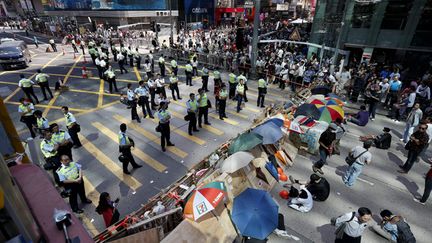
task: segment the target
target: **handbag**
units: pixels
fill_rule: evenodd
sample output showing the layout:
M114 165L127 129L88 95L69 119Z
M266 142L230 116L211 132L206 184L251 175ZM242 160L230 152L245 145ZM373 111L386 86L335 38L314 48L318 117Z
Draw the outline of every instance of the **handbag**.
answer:
M185 122L186 121L190 121L190 117L189 114L185 116L184 117Z
M81 130L81 129L80 125L76 123L75 126L76 131L78 134Z
M161 130L160 125L157 125L155 129L156 132L161 132Z
M368 151L369 150L365 150L365 151L358 155L359 156L353 157L354 156L350 153L345 159L345 162L349 165L351 166L359 157Z

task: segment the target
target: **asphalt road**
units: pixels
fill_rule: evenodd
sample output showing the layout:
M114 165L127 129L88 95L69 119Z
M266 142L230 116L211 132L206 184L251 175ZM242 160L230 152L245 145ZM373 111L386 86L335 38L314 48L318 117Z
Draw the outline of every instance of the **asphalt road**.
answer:
M250 101L240 114L236 114L234 103L228 106L228 120L220 121L212 108L210 117L211 127L206 127L193 137L187 136L187 123L183 120L187 95L191 92L197 92L201 80L195 80L195 85L191 88L183 83L185 77L180 77L180 90L183 100L171 103L169 108L173 113L171 136L177 147L164 153L159 149L159 134L154 131L156 125L155 121L146 119L140 124L130 121L130 110L118 102L120 95L106 93L107 87L96 77L85 79L81 77L81 67L85 66L97 75L92 64L84 63L82 55L73 56L71 47L65 47L66 53L45 53L46 44L37 49L30 45L33 56L31 66L23 70L0 72L0 94L6 101L7 107L22 138L28 137L28 132L19 119L17 112L18 99L24 95L17 87L20 72L30 77L40 68L51 76L50 81L52 88L57 78L66 79L71 91L56 95L53 100L43 102L35 107L43 111L51 122L55 121L64 127L64 121L60 109L62 105L68 105L76 116L82 128L81 136L84 146L73 151L74 159L83 165L88 197L93 200L93 204L84 207L85 212L81 218L91 233L95 234L103 230L103 218L94 212L100 192L107 191L115 198L121 197L119 208L121 215L125 215L137 209L151 197L183 175L186 171L228 139L247 129L261 110L256 105L256 82L247 83L251 89L248 94ZM273 190L280 205L291 233L300 237L302 242L333 242L334 228L329 225L330 218L356 209L361 206L369 207L374 213L375 220L381 209L386 208L407 218L419 242L430 242L432 235L430 229L432 219L430 211L430 202L424 207L411 199L423 193L424 175L429 166L424 162L417 163L408 175L400 175L396 171L406 158L406 152L399 140L403 131L404 123L394 123L384 116L378 115L377 119L363 128L348 123L348 132L342 140L341 156L332 156L324 168L325 176L330 183L332 190L330 198L326 202L316 203L310 213L302 214L290 209L277 195L281 187L277 187ZM365 134L378 134L385 125L392 128L393 141L391 149L387 150L372 149L373 158L372 163L364 169L360 178L352 188L348 188L342 183L341 176L346 167L343 159L352 147L360 144L357 136ZM118 148L116 138L121 122L129 123L129 132L137 144L134 154L136 161L145 167L132 171L132 176L123 176L118 159ZM300 155L296 158L295 165L286 173L297 178L307 179L312 172L311 165L317 158L311 155ZM121 75L117 72L118 86L122 92L126 92L126 83L132 83L136 88L137 82L144 73L128 68L130 73ZM287 99L290 95L271 86L266 103ZM366 231L363 242L386 242L372 232ZM43 99L39 89L35 88L38 98ZM213 91L213 79L210 78L209 89ZM223 80L227 80L227 73L223 71ZM0 32L0 37L11 35ZM213 95L210 91L209 95L214 104ZM167 88L167 94L170 99L171 95ZM182 68L178 74L184 74Z

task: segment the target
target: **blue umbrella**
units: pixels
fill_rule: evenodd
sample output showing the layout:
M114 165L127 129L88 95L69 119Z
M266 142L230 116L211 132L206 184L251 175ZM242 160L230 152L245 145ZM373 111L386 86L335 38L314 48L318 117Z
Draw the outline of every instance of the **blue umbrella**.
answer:
M274 163L268 162L267 162L265 166L265 167L268 171L276 180L277 181L279 181L279 177L276 167L272 164Z
M283 134L281 128L276 125L272 122L268 122L261 125L252 130L252 132L256 133L262 136L263 138L263 145L270 144L274 144L282 138Z
M284 125L284 121L282 119L278 118L273 118L271 119L270 119L263 123L263 124L272 123L279 127L282 127Z
M258 239L263 240L278 226L278 206L267 191L249 188L244 191L234 199L232 213L232 219L242 235L252 237Z

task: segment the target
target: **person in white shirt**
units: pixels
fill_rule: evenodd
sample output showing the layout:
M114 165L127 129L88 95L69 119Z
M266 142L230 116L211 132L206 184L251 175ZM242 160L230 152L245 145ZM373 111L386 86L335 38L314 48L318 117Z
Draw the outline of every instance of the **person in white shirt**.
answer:
M156 93L160 94L161 92L165 98L166 96L165 85L165 81L163 77L162 78L160 74L157 74L155 82L156 84Z
M355 159L354 163L351 164L346 171L343 177L343 182L344 182L346 186L351 187L353 186L355 181L357 178L361 173L364 166L371 163L372 158L372 154L368 151L371 146L372 146L373 142L370 140L366 140L363 144L363 146L357 146L352 149L349 154Z
M309 212L312 209L313 205L313 199L311 193L306 189L307 188L303 185L300 186L300 191L293 187L291 187L291 189L289 193L290 198L291 198L288 204L289 207L298 211L305 213Z
M336 235L335 243L361 243L361 237L365 229L368 227L367 222L372 219L372 214L371 210L365 207L360 207L357 212L350 212L342 215L336 218L331 218L331 222L338 228L345 224L343 231Z
M379 85L381 88L381 93L380 102L384 102L386 98L388 90L390 86L388 82L388 79L386 78L384 79L379 84Z

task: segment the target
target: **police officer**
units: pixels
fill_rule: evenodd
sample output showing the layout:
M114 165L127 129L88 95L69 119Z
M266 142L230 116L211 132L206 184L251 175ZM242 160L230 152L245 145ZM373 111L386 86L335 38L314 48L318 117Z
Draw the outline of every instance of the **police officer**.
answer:
M245 88L244 81L243 79L240 79L239 82L236 87L236 91L237 107L237 113L239 113L241 109L241 104L243 100L245 92Z
M198 63L197 58L195 55L192 59L191 63L193 68L192 70L193 76L197 76L198 74Z
M116 79L115 72L113 70L111 65L109 65L107 70L105 71L104 75L106 79L109 84L109 92L112 93L112 89L114 85L114 87L116 92L120 92L119 91L116 84Z
M91 46L90 45L91 41L89 44L89 49L88 51L90 55L94 65L96 65L96 58L97 58L99 54L97 49L95 47Z
M225 111L226 109L226 102L228 95L228 93L226 89L226 85L223 83L222 82L221 88L218 94L218 100L219 112L219 116L220 120L224 120L224 118L228 118L226 115Z
M124 67L126 58L125 57L123 54L124 53L119 52L117 55L118 62L121 73L122 75L123 73L123 69L125 73L128 73L127 69Z
M170 83L169 86L172 92L172 96L175 101L176 99L175 92L177 93L177 97L180 101L182 98L180 96L179 92L178 83L178 79L174 72L172 72L169 81L170 79Z
M146 118L148 112L150 118L154 118L152 114L152 112L150 108L149 97L150 94L149 89L145 81L141 80L140 82L139 80L139 87L135 89L135 93L138 97L138 103L142 108L143 118ZM147 112L146 110L147 108Z
M99 77L101 79L103 79L103 72L104 72L102 67L101 64L102 61L98 56L95 60L95 64L97 68Z
M58 176L56 172L56 171L60 166L60 162L57 150L59 146L54 141L52 138L52 134L49 130L44 134L44 138L40 144L40 148L45 160L46 164L44 165L44 169L47 170L53 170L53 175L55 182L59 185L61 184Z
M48 81L49 75L46 74L41 72L41 69L38 69L37 71L38 73L35 78L35 80L39 85L43 94L44 98L44 100L48 100L47 96L46 95L46 90L50 95L52 99L53 97L52 92L51 92Z
M197 128L197 119L198 107L198 103L196 99L195 100L195 95L194 93L190 93L189 97L191 98L186 102L187 110L187 115L189 120L188 131L189 135L193 135L192 132L192 131L196 132L200 131Z
M152 77L151 64L149 59L146 59L144 65L144 70L146 73L148 79Z
M209 71L206 66L207 65L204 65L201 71L202 71L202 88L205 92L209 92L208 87Z
M141 121L137 113L137 100L134 92L131 87L132 85L133 84L129 83L127 85L127 96L129 107L131 107L131 117L132 121L136 119L138 123L141 123Z
M61 167L56 171L59 177L59 180L62 182L65 189L70 190L69 198L69 202L73 212L80 214L84 211L78 208L77 198L78 194L82 203L86 204L90 204L93 202L86 197L86 196L83 178L82 172L81 165L75 162L71 162L70 158L66 155L61 156Z
M163 77L162 78L160 74L158 74L157 73L155 82L156 86L156 93L159 94L164 94L162 95L166 98L165 81Z
M35 110L34 113L33 113L36 118L36 125L33 125L34 128L39 132L40 136L40 138L42 138L44 137L44 133L50 129L48 119L42 116L42 111L38 110Z
M200 128L202 128L202 118L204 115L204 124L208 125L212 125L208 122L208 100L207 95L203 89L198 89L199 94L198 103L198 123Z
M193 70L192 65L191 66L190 61L188 61L187 65L185 67L186 83L186 85L188 85L192 86L192 79L193 73L192 75Z
M158 105L155 103L156 89L156 82L152 79L154 78L149 78L147 84L149 88L150 95L150 99L152 110L156 110L156 108L154 108Z
M177 62L174 58L171 60L171 67L173 72L176 77L178 72L178 67Z
M220 72L217 70L216 69L213 73L214 79L214 94L216 95L218 92L222 83L221 76Z
M34 82L29 79L25 78L24 74L20 74L20 78L18 85L23 91L26 95L28 99L32 100L32 103L34 103L31 97L32 95L36 102L37 103L39 103L39 101L37 97L34 92L33 88Z
M161 134L161 143L162 151L164 152L166 151L165 147L165 143L168 146L175 146L170 140L170 122L171 116L168 110L167 111L168 106L168 102L161 102L160 105L158 113L159 123L159 130Z
M128 50L124 47L124 44L121 44L120 51L120 52L124 58L124 60L123 64L126 65L128 64L127 61Z
M163 56L162 56L160 57L159 58L158 62L160 69L160 73L162 77L165 77L165 60Z
M33 128L36 124L36 120L34 114L34 105L30 102L24 98L21 98L20 101L21 104L18 107L18 111L21 117L20 120L21 122L25 123L29 130L31 134L31 137L35 139L36 135L33 129Z
M233 99L235 98L236 88L237 84L238 84L236 75L234 73L230 73L229 76L229 99Z
M115 62L117 62L117 56L118 52L117 48L113 42L111 40L111 51Z
M138 165L135 161L133 156L131 152L131 147L135 147L134 141L127 135L126 134L127 127L125 123L120 124L120 130L118 138L119 140L119 151L121 154L121 160L124 174L130 174L129 170L128 172L128 168L129 162L133 167L134 168L141 168L142 166L143 165Z
M68 131L73 142L73 148L78 148L82 146L78 136L78 132L80 132L80 127L77 123L75 118L73 114L68 111L68 107L67 106L63 106L62 109L66 121L66 125L68 129Z
M57 152L59 157L63 155L67 155L72 161L73 159L72 154L72 150L73 144L70 136L68 132L59 129L59 128L58 124L54 123L50 125L50 129L52 134L52 138L53 140L58 146Z
M244 76L242 72L237 78L238 82L240 82L240 80L243 80L244 89L244 93L243 98L245 102L248 102L247 95L246 97L246 92L248 89L247 84L247 80L245 76Z
M137 69L141 69L141 54L140 56L139 52L137 47L133 53L134 58L136 62L137 68Z
M129 46L127 52L127 54L129 58L129 65L132 67L134 67L134 54L132 49L131 46Z
M262 78L261 77L258 81L258 91L257 106L261 107L265 107L264 104L265 94L266 96L267 90L267 85L268 85L267 81Z

